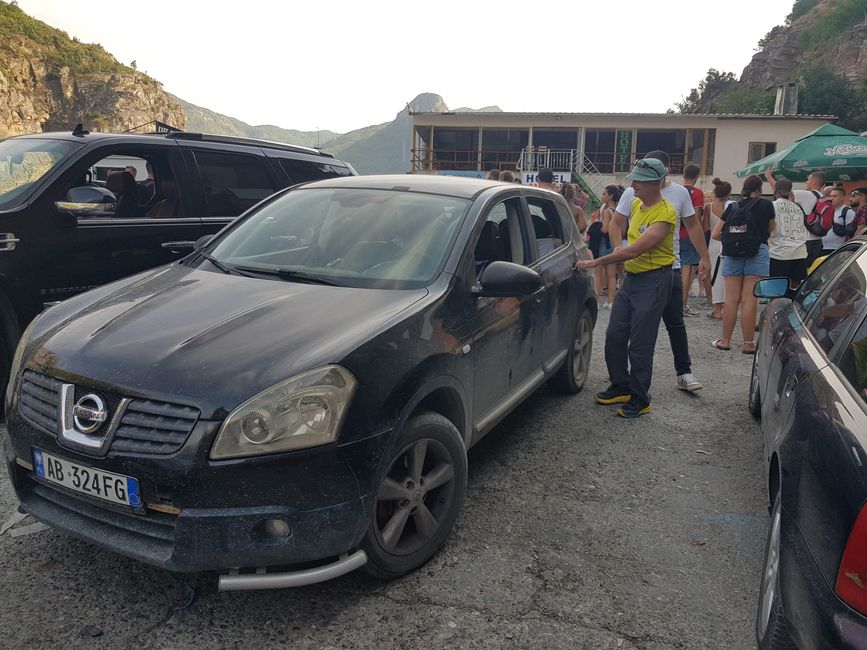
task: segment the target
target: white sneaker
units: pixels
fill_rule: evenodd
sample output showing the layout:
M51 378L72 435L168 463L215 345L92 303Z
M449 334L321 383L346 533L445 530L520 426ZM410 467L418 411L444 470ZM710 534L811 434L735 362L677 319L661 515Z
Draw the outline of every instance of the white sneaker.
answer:
M606 309L610 310L612 308L612 304L607 302L602 302L599 306L600 309Z
M687 317L696 317L700 316L700 313L696 310L694 309L690 306L686 306L683 310L683 315Z
M677 388L688 392L694 392L703 388L702 382L701 384L692 373L688 373L677 376L676 385Z

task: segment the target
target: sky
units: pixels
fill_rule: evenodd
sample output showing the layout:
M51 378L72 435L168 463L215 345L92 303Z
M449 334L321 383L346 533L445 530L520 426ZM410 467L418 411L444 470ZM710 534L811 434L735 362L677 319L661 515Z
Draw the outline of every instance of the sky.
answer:
M239 1L155 0L95 4L78 0L17 0L22 10L84 42L99 43L125 65L135 60L139 69L161 82L165 90L189 102L255 125L268 124L306 131L329 130L341 133L390 120L416 96L426 91L441 95L450 109L496 105L508 112L664 112L696 86L711 67L740 75L764 35L790 12L794 0L728 0L722 4L693 0L594 2L569 0L559 3L463 0L411 1Z

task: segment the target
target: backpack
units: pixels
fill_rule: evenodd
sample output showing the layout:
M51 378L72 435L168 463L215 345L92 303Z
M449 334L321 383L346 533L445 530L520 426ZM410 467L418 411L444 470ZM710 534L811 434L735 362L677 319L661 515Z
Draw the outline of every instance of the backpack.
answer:
M834 209L829 198L823 197L816 191L811 192L816 196L816 203L813 209L809 214L805 213L805 226L810 233L817 236L825 236L832 228L834 220Z
M851 207L845 206L841 213L841 221L833 220L832 227L833 233L838 236L847 238L848 239L854 236L855 228L855 223L854 214L850 223L846 223L847 215L853 211Z
M723 214L724 224L721 237L722 249L722 254L727 257L745 258L754 256L758 253L762 240L753 213L753 209L760 199L747 199L728 206Z

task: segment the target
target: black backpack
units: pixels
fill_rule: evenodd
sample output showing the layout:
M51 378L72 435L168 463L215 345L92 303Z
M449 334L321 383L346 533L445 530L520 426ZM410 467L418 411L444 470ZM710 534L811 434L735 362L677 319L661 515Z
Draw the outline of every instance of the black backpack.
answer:
M755 256L759 251L762 240L753 213L753 209L761 199L747 199L729 205L723 214L724 224L721 237L723 255L729 257L743 258Z
M844 206L840 217L841 221L838 222L836 218L833 219L832 226L832 230L835 235L849 239L854 236L855 230L855 225L854 212L850 206ZM845 223L850 212L854 214L851 222Z

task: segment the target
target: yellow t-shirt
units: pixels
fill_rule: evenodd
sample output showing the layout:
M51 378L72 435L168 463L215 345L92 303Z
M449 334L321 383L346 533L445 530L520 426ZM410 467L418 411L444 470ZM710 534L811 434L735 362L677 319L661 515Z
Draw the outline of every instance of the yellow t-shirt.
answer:
M652 224L658 222L665 222L671 225L669 234L655 247L647 251L638 257L624 262L625 270L629 273L640 273L664 267L673 265L675 259L673 238L677 219L677 212L671 203L664 199L649 208L644 208L641 199L635 198L631 205L631 216L627 236L628 244L632 245L645 231Z

